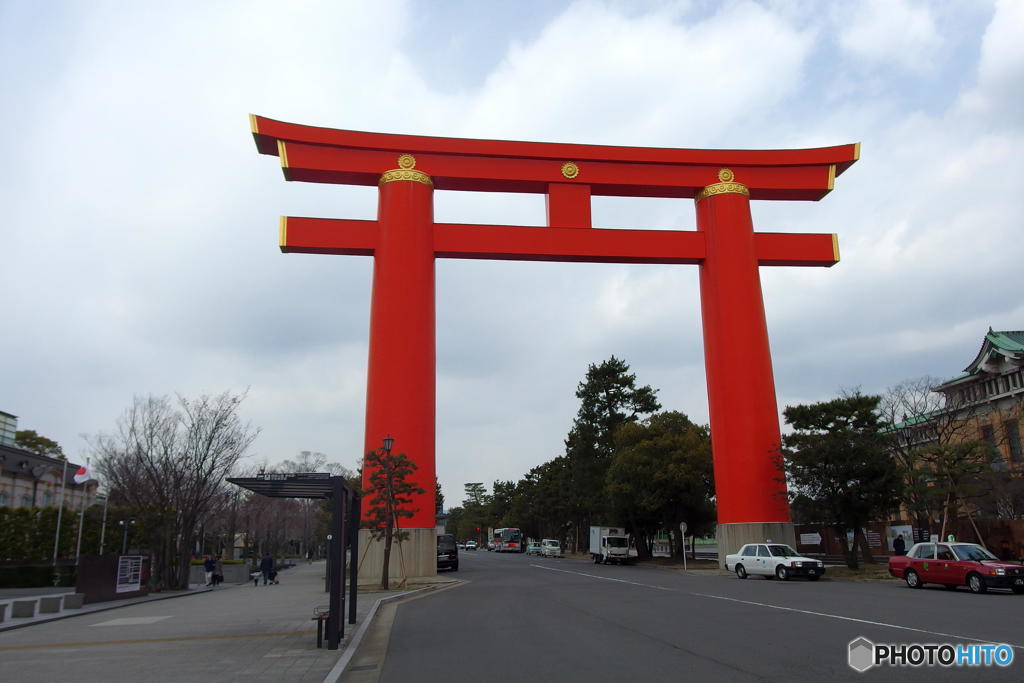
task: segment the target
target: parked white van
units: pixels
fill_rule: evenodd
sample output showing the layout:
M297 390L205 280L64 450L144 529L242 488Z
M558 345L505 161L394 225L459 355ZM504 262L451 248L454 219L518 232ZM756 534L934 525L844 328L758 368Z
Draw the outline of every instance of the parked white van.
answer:
M559 541L556 539L543 539L541 543L541 555L545 557L562 557L563 555Z

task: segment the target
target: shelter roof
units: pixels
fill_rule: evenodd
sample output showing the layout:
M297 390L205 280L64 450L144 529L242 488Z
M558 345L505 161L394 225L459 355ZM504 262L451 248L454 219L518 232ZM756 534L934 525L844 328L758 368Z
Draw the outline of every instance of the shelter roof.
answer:
M328 473L281 473L265 472L252 477L227 478L227 481L262 495L270 497L323 499L333 497L335 493L345 490L351 492L351 488L344 477L334 476Z

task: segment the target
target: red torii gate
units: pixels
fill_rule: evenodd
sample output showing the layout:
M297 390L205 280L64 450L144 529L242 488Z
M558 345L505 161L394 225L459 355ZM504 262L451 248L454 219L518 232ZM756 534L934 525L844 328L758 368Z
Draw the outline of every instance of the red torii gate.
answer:
M835 234L754 233L749 200L819 200L833 189L834 179L859 158L859 144L801 150L699 150L600 146L394 135L311 127L251 115L251 130L260 153L278 156L286 181L380 186L376 221L281 217L280 249L287 252L374 256L364 451L374 450L386 434L396 434L402 450L419 466L414 479L426 492L417 502L418 512L406 525L425 531L421 574L434 574L435 374L435 257L580 262L699 264L704 345L717 498L720 557L748 539L794 540L777 451L780 439L776 398L758 266L833 266L840 258ZM546 194L548 227L434 223L432 189ZM694 198L697 231L598 229L591 227L591 195Z

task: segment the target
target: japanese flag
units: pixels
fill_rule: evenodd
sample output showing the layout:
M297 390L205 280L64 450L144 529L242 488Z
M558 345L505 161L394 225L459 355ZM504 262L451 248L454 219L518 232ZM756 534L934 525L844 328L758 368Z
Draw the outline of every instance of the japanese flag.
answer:
M80 484L85 482L93 478L89 469L88 465L82 465L77 471L74 476L74 482Z

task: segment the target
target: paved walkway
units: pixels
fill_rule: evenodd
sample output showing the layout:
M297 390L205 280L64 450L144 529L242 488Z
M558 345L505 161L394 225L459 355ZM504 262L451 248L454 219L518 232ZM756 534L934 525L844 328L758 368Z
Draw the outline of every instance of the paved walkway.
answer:
M280 585L254 587L251 583L180 594L174 599L135 601L112 610L86 612L104 605L88 606L79 614L0 632L0 658L4 672L17 672L16 679L23 682L63 680L70 675L76 681L107 681L115 679L135 679L151 681L323 681L343 656L344 650L378 599L398 595L407 591L359 592L356 625L345 624L345 636L339 650L316 649L316 624L311 619L313 607L329 603L324 588L324 562L311 565L299 565L280 573Z

